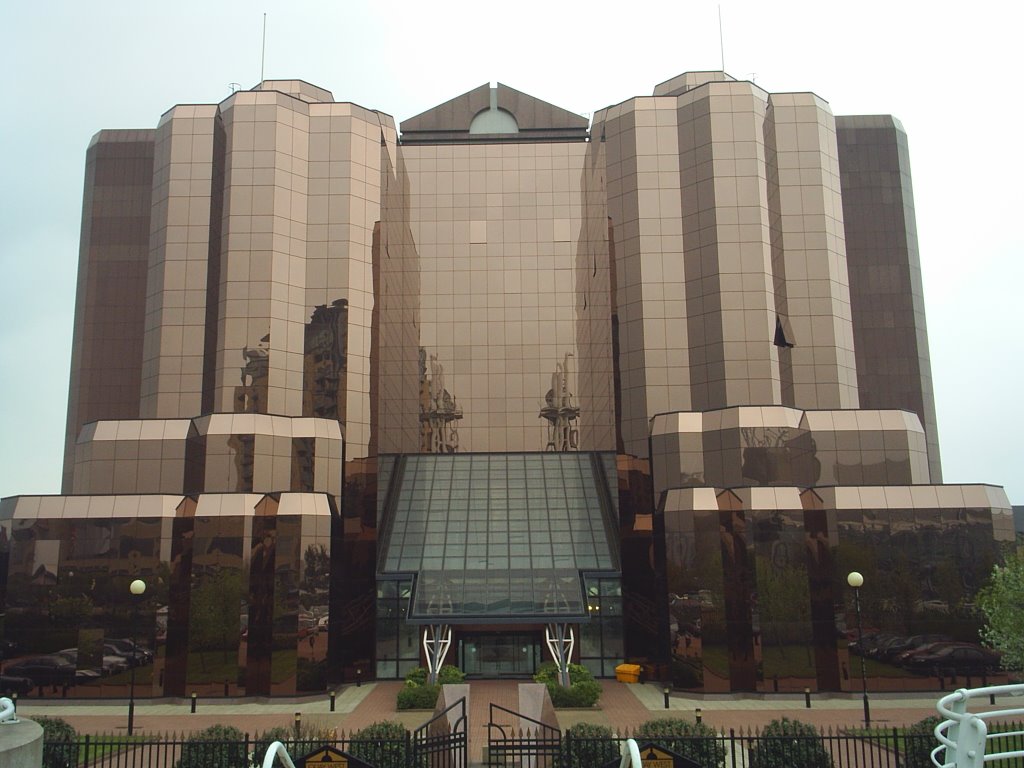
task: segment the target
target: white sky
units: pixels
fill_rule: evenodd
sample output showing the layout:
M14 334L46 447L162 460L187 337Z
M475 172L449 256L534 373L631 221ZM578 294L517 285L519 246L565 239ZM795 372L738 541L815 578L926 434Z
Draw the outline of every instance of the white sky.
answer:
M649 95L655 84L684 71L721 68L716 2L542 3L426 2L178 0L166 3L113 1L0 2L0 71L7 72L0 118L0 376L0 495L59 492L86 146L98 129L155 127L161 113L176 103L215 103L227 96L232 81L251 88L259 79L262 13L267 12L266 78L301 78L330 90L336 98L386 112L400 121L488 81L497 81L583 115L635 95ZM835 114L894 113L902 122L909 137L945 482L986 482L1005 486L1012 502L1024 505L1024 423L1018 387L1024 380L1017 306L1024 277L1022 121L1024 110L1020 89L1022 11L1016 3L816 2L730 2L722 2L726 71L773 91L813 91L829 101Z

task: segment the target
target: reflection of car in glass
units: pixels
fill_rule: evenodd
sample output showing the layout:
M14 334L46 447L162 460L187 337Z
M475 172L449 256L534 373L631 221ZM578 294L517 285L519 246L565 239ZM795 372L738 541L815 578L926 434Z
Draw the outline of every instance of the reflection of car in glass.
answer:
M974 647L974 644L947 640L948 641L937 641L924 644L916 648L908 650L898 653L894 659L894 663L903 666L908 666L911 660L919 656L929 654L933 654L944 648L953 647Z
M13 675L4 674L0 674L0 693L7 695L14 693L21 695L28 695L36 685L31 678Z
M128 662L130 666L139 666L153 662L153 653L148 649L140 645L129 639L121 638L106 638L104 641L104 653L124 657Z
M908 668L919 673L924 672L970 674L982 674L997 669L1000 663L1000 654L978 646L948 646L931 653L917 655L908 660Z
M922 634L903 638L897 638L883 647L878 655L880 659L891 662L896 660L899 655L905 652L914 651L932 643L949 642L953 639L949 636L942 634Z
M75 666L59 655L44 655L20 660L7 665L3 674L30 678L38 685L72 685L75 680Z
M101 662L102 673L107 676L119 673L127 669L129 665L128 659L120 655L113 655L103 654ZM79 654L77 648L71 648L58 651L56 655L62 656L77 667L79 664Z

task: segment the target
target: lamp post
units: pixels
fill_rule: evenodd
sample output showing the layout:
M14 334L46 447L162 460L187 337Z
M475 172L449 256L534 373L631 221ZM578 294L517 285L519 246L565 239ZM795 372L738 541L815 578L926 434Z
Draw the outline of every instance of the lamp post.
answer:
M870 715L866 673L865 650L863 643L863 628L859 594L859 589L864 584L864 579L861 573L855 571L848 573L847 580L848 585L853 588L858 629L858 645L860 653L864 719L866 729L870 727Z
M129 736L133 734L134 714L135 669L138 663L138 647L136 641L136 629L138 622L138 603L146 588L146 583L141 579L134 579L129 587L132 603L132 627L131 631L132 653L132 658L130 666L130 690L127 731Z

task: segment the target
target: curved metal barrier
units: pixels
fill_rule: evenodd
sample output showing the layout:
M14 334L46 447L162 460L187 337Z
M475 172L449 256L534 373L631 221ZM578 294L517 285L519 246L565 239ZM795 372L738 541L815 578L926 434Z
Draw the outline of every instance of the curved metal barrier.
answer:
M16 723L19 722L16 713L16 709L12 699L5 697L0 697L0 724Z
M1024 735L1024 731L1018 730L989 733L989 722L1002 718L1019 718L1024 715L1024 706L977 713L968 712L967 708L969 700L984 697L991 697L990 702L998 695L1024 696L1024 684L1016 684L968 689L960 689L940 699L937 705L938 713L946 719L936 727L934 733L940 744L931 753L932 763L939 768L981 768L986 763L1024 757L1024 749L1000 751L989 751L1000 740Z
M283 743L279 741L275 741L269 745L262 763L262 768L273 768L275 757L279 757L285 768L295 768L294 763Z
M636 740L630 737L622 744L621 759L619 768L642 768L641 755Z

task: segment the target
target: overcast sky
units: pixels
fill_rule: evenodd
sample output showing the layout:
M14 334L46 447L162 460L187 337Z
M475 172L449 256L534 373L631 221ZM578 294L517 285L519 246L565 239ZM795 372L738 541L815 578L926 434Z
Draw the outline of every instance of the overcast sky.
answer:
M0 2L0 70L7 72L0 123L0 390L0 496L59 492L80 224L85 150L93 133L103 128L154 128L161 114L176 103L215 103L229 95L231 82L250 88L260 80L262 17L267 12L265 75L268 79L302 78L332 91L336 99L387 112L399 122L488 81L497 81L583 115L653 89L654 85L684 71L722 68L717 4L697 2L377 2L241 2L180 0L164 3L113 0L22 3ZM830 102L834 114L892 113L901 120L909 136L941 449L945 481L1004 484L1013 503L1024 504L1021 332L1021 287L1024 283L1023 102L1020 92L1022 11L1014 3L768 2L722 2L725 69L737 79L753 79L767 91L813 91Z

